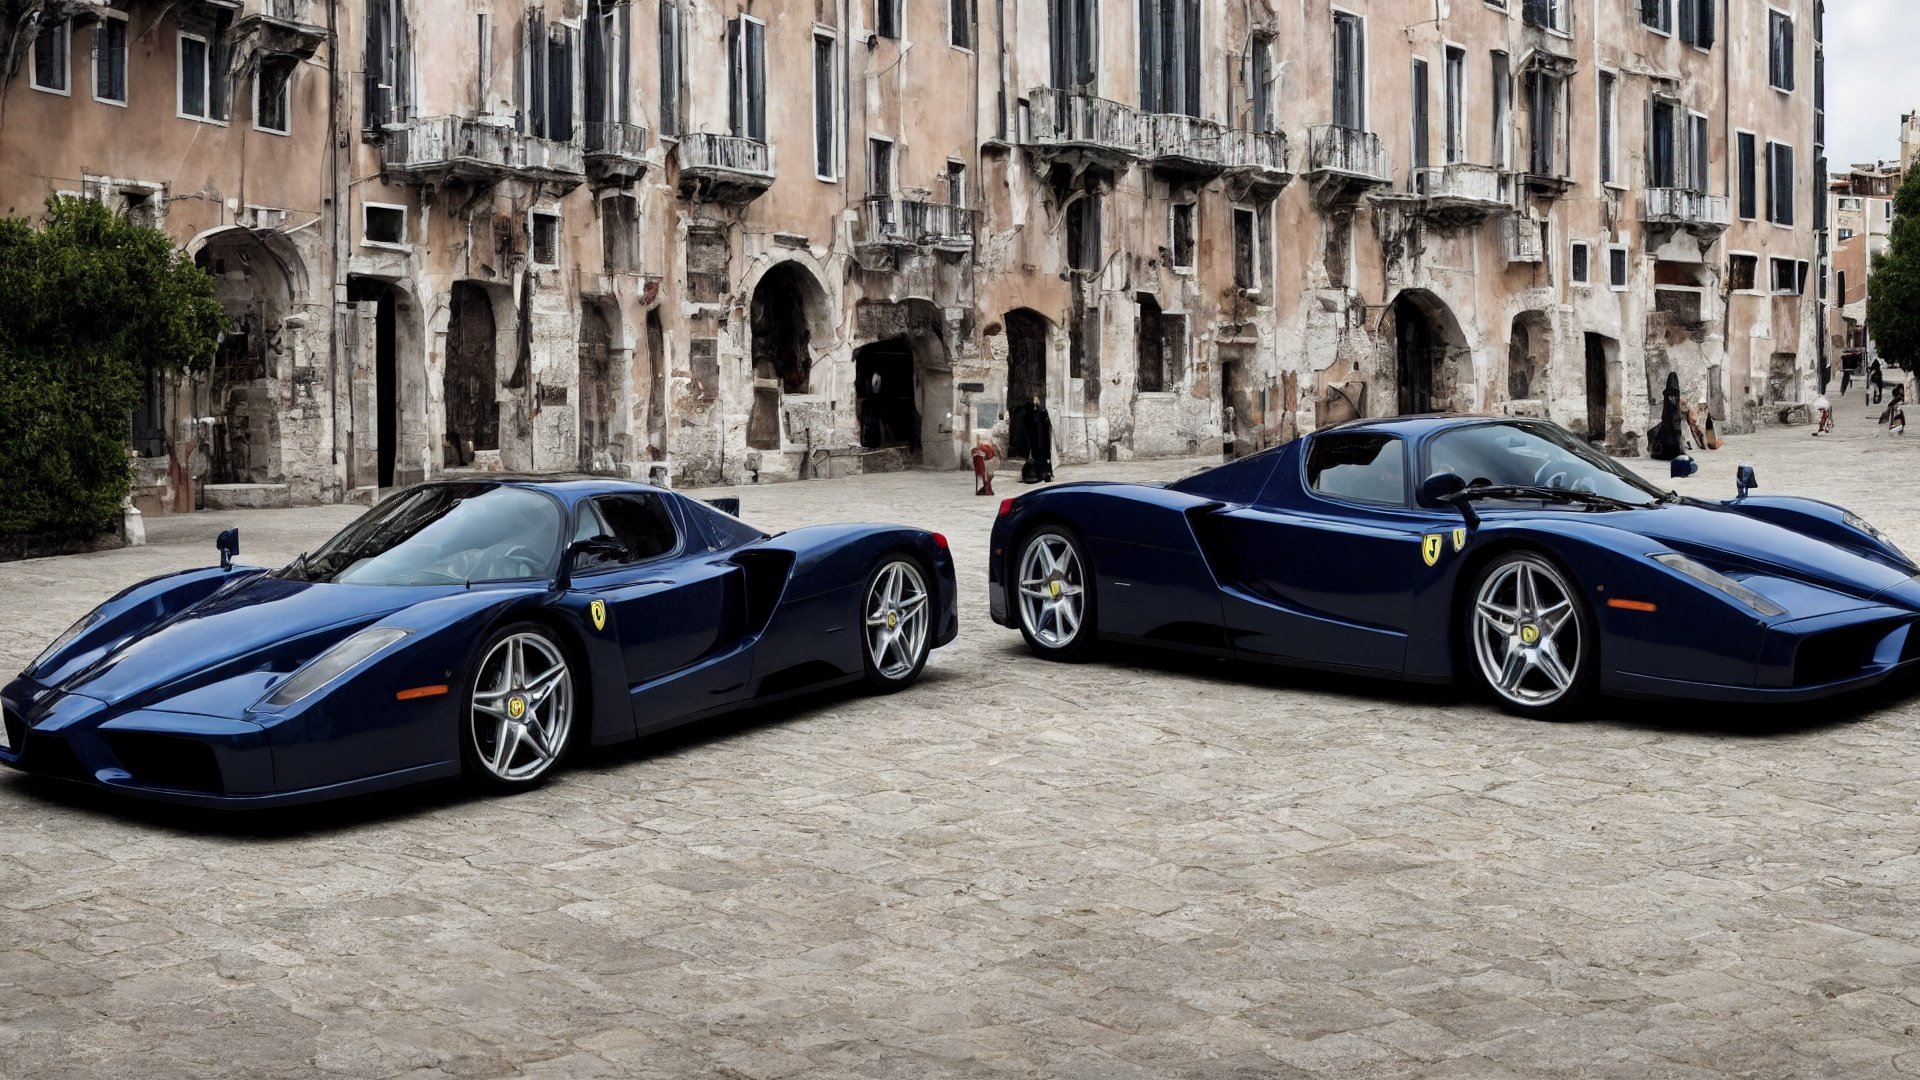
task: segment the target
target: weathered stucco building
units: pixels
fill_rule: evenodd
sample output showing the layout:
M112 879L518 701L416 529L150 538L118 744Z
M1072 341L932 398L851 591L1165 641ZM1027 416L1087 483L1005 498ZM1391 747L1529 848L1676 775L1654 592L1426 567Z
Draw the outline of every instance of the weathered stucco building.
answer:
M236 326L211 377L157 393L135 426L149 505L330 500L461 469L599 470L692 483L788 479L855 470L960 466L977 430L1019 455L1022 410L1044 405L1063 459L1250 450L1348 416L1443 409L1547 415L1624 453L1637 450L1668 371L1734 431L1811 392L1821 328L1808 284L1824 204L1818 0L1265 0L1231 6L1195 0L469 0L30 1L0 96L0 208L26 215L59 190L105 197L159 224L214 273Z
M1874 257L1887 251L1894 218L1894 196L1903 180L1903 169L1892 161L1853 165L1848 171L1833 173L1828 185L1829 217L1833 230L1826 312L1829 356L1837 357L1842 369L1863 375L1879 357L1867 329L1867 306Z

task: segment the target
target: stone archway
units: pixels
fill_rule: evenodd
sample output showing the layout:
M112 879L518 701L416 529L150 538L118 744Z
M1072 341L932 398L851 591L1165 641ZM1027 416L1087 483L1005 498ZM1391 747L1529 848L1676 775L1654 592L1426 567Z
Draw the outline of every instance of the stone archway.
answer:
M1038 406L1044 408L1048 399L1047 372L1051 323L1045 316L1030 309L1022 308L1007 312L1003 320L1007 339L1007 368L1006 399L1010 433L1008 452L1010 457L1023 458L1028 453L1024 441L1025 425L1020 422L1026 411Z
M1546 395L1546 376L1551 346L1551 323L1544 311L1525 311L1514 317L1509 342L1507 382L1507 392L1509 401L1530 401L1544 399Z
M784 395L810 393L812 386L812 344L816 328L824 327L828 296L817 278L799 263L788 259L768 269L753 289L749 315L749 354L752 371L753 396L746 439L751 448L773 450L781 446L781 406Z
M284 260L250 230L234 228L207 235L194 254L194 261L215 280L215 294L231 324L220 342L210 374L204 413L214 421L207 434L208 484L267 484L281 480L275 380L284 374L284 319L290 312L295 291Z
M492 299L483 286L473 282L456 281L450 294L444 385L447 465L471 465L476 451L499 450L499 378L497 358L498 335Z
M1398 415L1472 410L1475 403L1472 364L1463 333L1451 310L1434 293L1424 289L1403 290L1388 308L1380 338L1391 345Z

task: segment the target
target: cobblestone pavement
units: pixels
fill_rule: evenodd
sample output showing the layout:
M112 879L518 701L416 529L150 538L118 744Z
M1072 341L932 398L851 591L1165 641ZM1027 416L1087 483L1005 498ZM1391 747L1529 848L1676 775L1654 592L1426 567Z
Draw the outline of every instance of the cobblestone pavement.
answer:
M1116 656L1078 667L1042 664L985 619L983 556L995 500L973 498L963 475L910 474L745 490L747 516L770 527L857 517L906 521L947 531L962 569L964 635L933 659L922 687L894 698L837 697L596 755L539 792L492 801L445 788L255 820L211 818L116 803L11 776L0 780L0 1074L10 1077L552 1076L775 1077L1853 1077L1920 1073L1920 744L1915 707L1891 695L1780 713L1620 705L1580 724L1529 724L1454 696L1223 664ZM146 574L207 561L218 529L239 521L247 556L277 562L318 541L354 512L330 508L155 519L148 548L0 566L0 669L15 670L89 605ZM1833 496L1920 551L1919 440L1873 439L1851 405L1833 439L1789 428L1731 440L1683 490L1730 495L1735 461L1757 462L1764 491ZM1201 463L1156 462L1062 470L1071 477L1170 478Z

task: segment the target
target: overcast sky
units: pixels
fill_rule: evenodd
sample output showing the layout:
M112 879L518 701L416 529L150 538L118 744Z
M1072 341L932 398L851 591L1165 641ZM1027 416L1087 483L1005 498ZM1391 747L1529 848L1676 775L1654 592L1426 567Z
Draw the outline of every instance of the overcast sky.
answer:
M1920 4L1913 0L1828 0L1826 16L1828 155L1831 167L1837 171L1852 163L1898 158L1898 116L1920 109Z

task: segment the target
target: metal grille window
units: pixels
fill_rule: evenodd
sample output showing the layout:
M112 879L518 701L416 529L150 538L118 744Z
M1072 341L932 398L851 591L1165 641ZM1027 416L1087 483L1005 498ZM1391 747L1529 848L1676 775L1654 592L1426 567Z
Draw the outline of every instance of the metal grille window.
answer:
M71 20L63 20L40 30L32 45L32 86L36 89L64 95L70 92L69 75L71 44Z
M559 215L535 211L530 214L531 252L533 264L545 266L557 266L559 262L559 238L560 220Z
M127 103L127 19L107 16L95 28L93 36L93 93L96 100L121 104Z
M1792 16L1780 11L1769 10L1769 81L1773 88L1790 92L1795 89L1795 31Z
M1337 126L1363 131L1366 125L1365 60L1364 24L1358 16L1337 12L1333 15L1334 43L1333 72L1333 123Z
M1140 24L1139 60L1142 111L1200 116L1200 77L1201 61L1200 0L1138 0Z
M729 113L731 134L760 142L766 142L765 100L766 90L765 23L743 14L728 23L729 55Z

